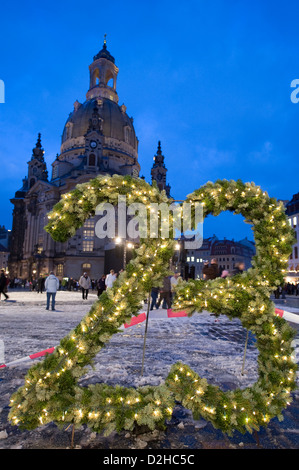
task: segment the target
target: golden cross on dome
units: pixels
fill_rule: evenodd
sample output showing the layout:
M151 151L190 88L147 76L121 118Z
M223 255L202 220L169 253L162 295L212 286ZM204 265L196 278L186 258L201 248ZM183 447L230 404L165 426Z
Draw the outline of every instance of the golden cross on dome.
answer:
M107 41L106 40L107 34L104 34L104 42L105 46Z

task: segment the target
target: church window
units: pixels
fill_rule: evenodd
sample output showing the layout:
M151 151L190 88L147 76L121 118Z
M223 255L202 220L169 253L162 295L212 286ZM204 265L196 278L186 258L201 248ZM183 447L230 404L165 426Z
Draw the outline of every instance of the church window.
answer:
M90 154L89 157L89 166L95 166L96 158L94 154Z
M57 178L58 176L58 165L55 165L53 168L53 173L52 175L53 179Z
M31 178L30 181L30 188L32 188L36 181L36 179L35 178Z
M94 219L90 218L91 219L86 220L84 224L84 228L94 228L95 223Z
M38 237L37 242L38 248L37 246L37 251L40 255L43 250L44 236L44 227L46 224L46 216L43 212L39 217Z
M63 264L61 263L57 265L56 270L56 275L58 276L62 276L63 274Z
M83 233L82 250L86 252L88 252L93 251L94 247L94 227L95 223L93 219L88 219L84 224L83 229Z
M82 266L82 271L85 272L90 272L91 268L91 264L89 263L83 263Z
M112 73L110 72L112 71L107 71L106 75L105 80L106 85L112 88L114 87L114 78Z
M99 76L99 69L96 69L93 74L92 86L99 86L100 81Z
M93 251L94 244L93 240L83 240L82 247L83 251L85 252L89 252Z

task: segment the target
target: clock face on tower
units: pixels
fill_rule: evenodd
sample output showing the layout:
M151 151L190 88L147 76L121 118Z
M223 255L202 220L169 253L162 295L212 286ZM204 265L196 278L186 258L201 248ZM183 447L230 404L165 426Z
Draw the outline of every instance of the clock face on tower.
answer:
M95 148L97 147L97 142L95 141L91 141L90 143L90 147L94 149Z

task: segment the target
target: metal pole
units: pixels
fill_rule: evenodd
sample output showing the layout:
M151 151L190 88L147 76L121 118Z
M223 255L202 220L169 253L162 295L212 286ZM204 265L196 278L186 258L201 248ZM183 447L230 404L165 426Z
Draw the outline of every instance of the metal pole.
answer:
M126 241L125 239L124 245L124 249L123 264L123 268L125 271L126 265L126 252L127 246Z
M146 338L148 326L149 312L150 308L151 296L151 292L150 290L148 297L147 313L145 329L144 338L143 352L142 365L141 372L141 376L143 376L144 364L145 352Z
M245 345L244 355L243 359L243 363L242 368L241 375L244 375L244 369L246 354L247 347L248 341L249 330L247 330Z

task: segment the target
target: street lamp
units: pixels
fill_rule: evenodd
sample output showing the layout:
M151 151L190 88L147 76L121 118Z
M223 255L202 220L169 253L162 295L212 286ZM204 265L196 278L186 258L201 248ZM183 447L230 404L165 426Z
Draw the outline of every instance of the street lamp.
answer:
M127 252L127 248L131 249L132 248L134 247L133 243L130 242L126 243L128 242L125 239L124 242L123 241L120 237L116 237L115 241L117 245L121 245L123 243L124 247L123 260L123 269L125 269L126 265Z

